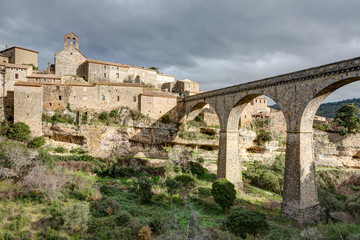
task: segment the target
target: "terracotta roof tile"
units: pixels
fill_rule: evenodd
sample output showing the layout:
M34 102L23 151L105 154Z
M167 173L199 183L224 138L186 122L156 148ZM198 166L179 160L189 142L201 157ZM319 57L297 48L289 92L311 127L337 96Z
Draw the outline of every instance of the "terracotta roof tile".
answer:
M52 74L32 74L26 77L31 78L39 78L54 79L61 79L61 76L56 75Z
M21 47L17 46L13 46L13 47L8 48L4 50L0 51L0 53L7 51L11 49L16 48L24 50L29 51L36 53L38 53L38 52L33 50Z

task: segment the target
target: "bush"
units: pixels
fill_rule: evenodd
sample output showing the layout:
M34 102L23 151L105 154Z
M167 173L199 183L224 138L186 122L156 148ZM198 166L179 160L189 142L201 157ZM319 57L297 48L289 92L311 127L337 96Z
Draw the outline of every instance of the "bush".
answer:
M115 110L111 110L110 113L110 117L115 118L119 118L120 115L118 109L113 109Z
M167 115L163 115L161 118L161 122L165 124L172 122L171 121L169 116Z
M325 123L319 124L315 124L314 122L313 127L313 128L321 131L325 131L324 132L328 130L329 126L330 125Z
M191 173L195 175L200 176L206 173L207 169L203 167L200 163L194 162L191 161L190 164L190 169Z
M343 136L345 136L348 132L344 129L342 128L338 130L337 133Z
M140 179L138 183L139 186L138 193L140 195L140 199L142 203L148 203L150 202L153 195L152 188L153 183L152 182L151 180L147 178L142 178L144 179Z
M358 192L352 195L346 200L345 204L346 210L347 210L352 213L356 214L360 214L360 192Z
M50 217L48 218L49 224L52 229L59 230L61 229L64 223L65 207L63 202L57 201L52 201L49 206L46 210L47 213L50 214Z
M176 194L180 186L180 184L175 179L171 178L166 178L165 183L166 188L167 186L167 191L170 197L175 194Z
M233 184L226 179L225 178L221 178L214 182L212 185L211 193L214 198L215 202L219 204L222 208L224 210L228 209L234 205L234 202L236 198L236 192L234 188L234 184Z
M109 120L109 113L105 111L104 111L99 115L99 119L105 122Z
M88 225L87 227L87 223L89 220L90 216L89 207L89 203L85 202L78 202L71 206L66 209L66 211L64 215L64 228L72 232L77 233L83 233L87 231Z
M319 201L321 207L324 213L326 218L330 218L330 213L333 212L343 211L344 209L344 203L340 201L336 198L334 194L330 193L330 191L328 190L319 189L318 193Z
M52 150L58 153L66 153L67 151L67 149L61 146L59 146L55 148Z
M183 203L185 199L195 187L195 180L189 175L185 174L174 177L176 178L173 179L179 183L180 198L182 202Z
M28 147L33 148L38 148L44 145L45 145L46 141L44 137L40 136L41 137L36 137L31 140L28 145Z
M9 127L10 126L8 121L7 120L3 120L0 124L0 134L2 135L6 135Z
M259 132L257 137L258 141L263 143L268 142L272 140L271 132L267 131L263 129L262 128Z
M268 223L266 222L266 218L264 214L257 212L240 208L234 208L231 212L226 218L225 223L228 230L238 236L245 238L249 234L254 236L260 232L264 231L268 229Z
M198 189L198 196L201 198L206 198L211 196L212 195L211 191L212 190L208 188L204 188L202 187Z
M26 141L29 137L31 133L29 126L22 122L16 122L18 123L11 124L11 125L8 129L7 134L8 138L20 141Z
M44 149L41 149L38 151L39 155L37 156L37 160L38 160L40 164L45 165L51 169L53 169L55 167L56 163L56 159L52 155L48 153L48 151Z

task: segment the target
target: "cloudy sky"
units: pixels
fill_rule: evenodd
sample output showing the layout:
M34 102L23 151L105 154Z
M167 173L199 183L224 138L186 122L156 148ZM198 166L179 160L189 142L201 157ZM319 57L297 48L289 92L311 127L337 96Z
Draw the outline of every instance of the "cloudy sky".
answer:
M188 78L199 82L202 90L210 90L233 85L345 59L360 56L360 0L304 0L300 1L290 0L178 0L62 0L0 0L0 49L15 45L39 51L39 64L41 69L46 69L48 62L53 63L54 54L63 48L63 35L72 31L80 37L80 49L87 58L148 67L153 66L159 67L161 72L172 75L179 79ZM360 97L360 84L354 83L333 93L326 101L335 101L349 98Z

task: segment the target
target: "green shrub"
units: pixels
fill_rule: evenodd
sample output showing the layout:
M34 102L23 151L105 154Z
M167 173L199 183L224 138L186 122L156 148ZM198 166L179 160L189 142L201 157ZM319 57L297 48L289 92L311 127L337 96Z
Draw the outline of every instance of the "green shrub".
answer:
M29 137L31 133L29 126L22 122L16 122L18 123L11 124L11 125L8 129L7 134L8 138L20 141L26 141Z
M67 149L61 146L59 146L55 148L52 150L58 153L66 153L67 151Z
M87 224L89 220L90 215L89 208L89 203L87 202L79 202L67 208L66 207L66 211L64 215L64 228L74 233L83 233L87 231L88 226Z
M80 148L73 148L75 149L71 149L70 152L70 153L75 154L83 154L87 153L84 149Z
M138 183L139 186L138 193L140 196L140 201L143 203L148 203L150 202L153 195L152 188L153 182L148 178L143 178L139 180Z
M268 119L264 120L256 119L254 122L256 128L261 128L269 126L270 121Z
M179 188L180 198L183 203L186 197L190 194L195 187L195 181L191 176L186 174L182 174L182 175L177 176L173 179L179 183Z
M345 136L348 132L344 129L342 128L338 130L337 133L343 136Z
M119 115L119 110L117 109L113 109L115 110L111 110L110 113L110 117L115 118L119 118L120 114Z
M2 135L6 135L9 127L10 125L8 121L7 120L3 120L0 124L0 134Z
M278 181L282 178L275 173L276 172L271 171L267 171L262 173L259 180L262 188L272 191L276 193L281 194L282 190L282 186L281 181Z
M258 141L263 143L271 141L273 139L271 135L271 132L267 131L263 129L262 128L259 132L257 137Z
M206 198L211 196L212 194L211 190L210 188L206 188L200 187L198 190L198 196L201 198Z
M329 126L329 124L321 123L323 124L315 124L314 122L313 127L313 128L321 131L325 131L324 132L328 130Z
M52 229L59 230L61 229L64 223L64 219L65 211L66 211L64 203L59 201L52 201L46 210L47 213L51 215L50 216L48 219L49 224Z
M71 108L70 103L67 103L66 107L69 112L73 112L73 110Z
M214 182L212 185L211 193L216 203L218 203L222 208L224 210L231 208L234 204L234 202L236 198L236 191L234 188L234 184L233 184L226 179L225 178L221 178Z
M39 153L37 159L40 163L45 165L51 169L53 169L56 165L56 160L53 155L49 154L48 151L49 150L41 149L37 152Z
M175 194L176 194L180 186L180 184L175 179L171 178L166 178L165 183L165 185L167 189L167 191L170 197Z
M245 238L249 234L254 236L260 232L268 230L268 223L266 222L266 218L264 214L257 212L240 208L234 208L229 215L225 218L225 223L228 230L238 236Z
M345 204L346 210L347 210L352 213L355 214L359 215L360 213L360 192L358 192L352 195L346 200Z
M69 238L65 237L61 237L59 232L56 230L49 227L47 227L41 230L41 231L37 233L37 239L56 240L66 240Z
M207 170L199 163L190 161L190 169L191 173L195 175L200 176L206 173Z
M110 117L108 112L104 111L99 115L99 119L105 122L109 120L109 116Z
M36 137L31 140L28 145L28 147L33 148L38 148L44 145L45 145L46 141L44 137L40 136L41 137Z
M169 116L167 115L163 115L161 118L161 122L165 124L172 122L171 121Z
M330 213L332 212L339 211L343 211L345 206L344 207L344 203L337 199L335 195L330 192L329 190L319 189L318 192L318 196L320 205L324 213L326 218L330 218Z

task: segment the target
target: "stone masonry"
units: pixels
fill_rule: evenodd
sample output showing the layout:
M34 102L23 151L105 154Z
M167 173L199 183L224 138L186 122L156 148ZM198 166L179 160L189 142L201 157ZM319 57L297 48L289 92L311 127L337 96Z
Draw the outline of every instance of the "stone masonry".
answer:
M218 161L218 177L225 177L232 182L240 189L242 185L241 172L241 162L239 158L238 129L240 117L246 105L258 96L264 95L269 97L275 101L283 112L285 118L287 131L286 155L282 212L301 223L313 221L319 217L320 209L318 201L315 173L313 143L313 121L316 111L325 98L337 89L360 79L360 58L356 58L277 76L208 92L193 96L185 97L178 105L179 119L195 117L207 103L215 110L220 122L220 137Z

